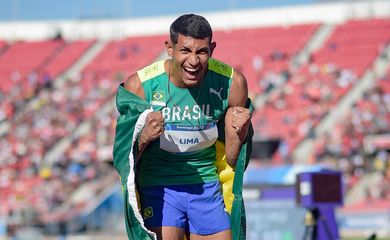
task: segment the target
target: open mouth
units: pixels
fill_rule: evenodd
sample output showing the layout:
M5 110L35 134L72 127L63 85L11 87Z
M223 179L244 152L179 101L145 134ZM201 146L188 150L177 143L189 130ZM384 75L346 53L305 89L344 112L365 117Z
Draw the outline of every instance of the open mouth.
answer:
M183 68L186 74L188 79L195 79L199 77L201 70L202 69L198 67L198 68L185 67Z

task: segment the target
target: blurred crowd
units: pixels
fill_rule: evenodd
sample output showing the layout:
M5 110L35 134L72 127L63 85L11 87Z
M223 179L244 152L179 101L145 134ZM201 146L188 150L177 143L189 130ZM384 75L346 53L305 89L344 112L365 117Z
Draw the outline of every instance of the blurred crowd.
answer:
M274 89L270 91L263 107L257 110L254 116L254 126L257 136L264 139L282 139L283 146L289 151L274 156L274 161L281 161L285 163L291 163L291 155L296 146L305 138L314 138L314 128L320 121L337 103L341 98L357 81L356 75L350 70L341 68L332 63L322 64L312 63L297 69L292 68L278 72L267 73L264 78L259 81L259 85L271 84Z
M11 215L26 211L32 211L36 214L47 214L68 201L76 189L87 182L98 181L105 177L113 174L112 167L110 162L114 132L115 117L112 105L109 112L98 111L105 103L109 105L118 84L111 79L93 74L86 73L68 79L58 87L42 88L31 101L20 103L14 100L20 95L16 94L2 94L3 98L13 103L18 110L8 117L8 130L0 137L0 166L1 172L0 183L2 214ZM84 124L87 132L78 135L74 135ZM47 157L54 154L54 159ZM84 204L90 200L83 199ZM57 147L62 144L66 147ZM18 90L17 86L14 91Z
M353 186L356 182L369 173L376 173L381 179L378 184L368 189L366 197L376 199L383 199L390 200L390 155L388 151L390 144L390 78L389 73L386 76L380 77L370 89L364 92L363 98L354 104L342 121L330 131L317 138L316 143L314 159L320 163L324 163L342 170L345 174L346 182L349 187ZM381 141L369 141L373 137L377 137Z

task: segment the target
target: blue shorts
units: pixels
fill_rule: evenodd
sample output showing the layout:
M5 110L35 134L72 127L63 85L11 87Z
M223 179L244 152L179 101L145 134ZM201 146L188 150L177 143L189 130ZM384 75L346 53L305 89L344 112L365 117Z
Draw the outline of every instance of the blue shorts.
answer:
M185 229L191 233L202 235L208 235L213 234L230 229L230 218L225 208L219 180L215 182L197 184L166 186L151 186L139 188L139 192L141 205L142 214L146 227L152 227L171 226Z

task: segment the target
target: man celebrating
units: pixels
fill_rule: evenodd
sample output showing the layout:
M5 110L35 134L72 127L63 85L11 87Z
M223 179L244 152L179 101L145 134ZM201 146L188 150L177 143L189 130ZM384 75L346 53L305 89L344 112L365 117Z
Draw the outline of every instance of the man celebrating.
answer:
M245 239L245 218L241 195L243 172L249 159L252 133L250 122L251 112L245 76L226 64L211 58L216 45L212 40L212 30L208 22L204 17L192 14L180 16L170 26L170 38L165 44L170 59L153 63L131 75L124 84L119 87L117 97L117 106L121 115L118 119L114 149L114 164L121 177L126 202L125 206L126 224L129 239L158 239L183 240L185 235L189 239ZM138 208L136 190L139 194L140 210Z

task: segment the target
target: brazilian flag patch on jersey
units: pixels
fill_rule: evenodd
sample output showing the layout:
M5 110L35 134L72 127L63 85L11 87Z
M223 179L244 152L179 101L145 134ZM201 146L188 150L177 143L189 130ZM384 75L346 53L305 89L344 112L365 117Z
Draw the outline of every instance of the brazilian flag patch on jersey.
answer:
M152 94L152 99L151 104L153 105L164 106L166 105L165 98L165 92L163 91L153 91Z
M165 102L165 95L164 91L153 91L152 96L152 101L161 101Z
M148 207L144 209L143 212L143 218L146 219L152 217L153 217L153 209L152 207Z

